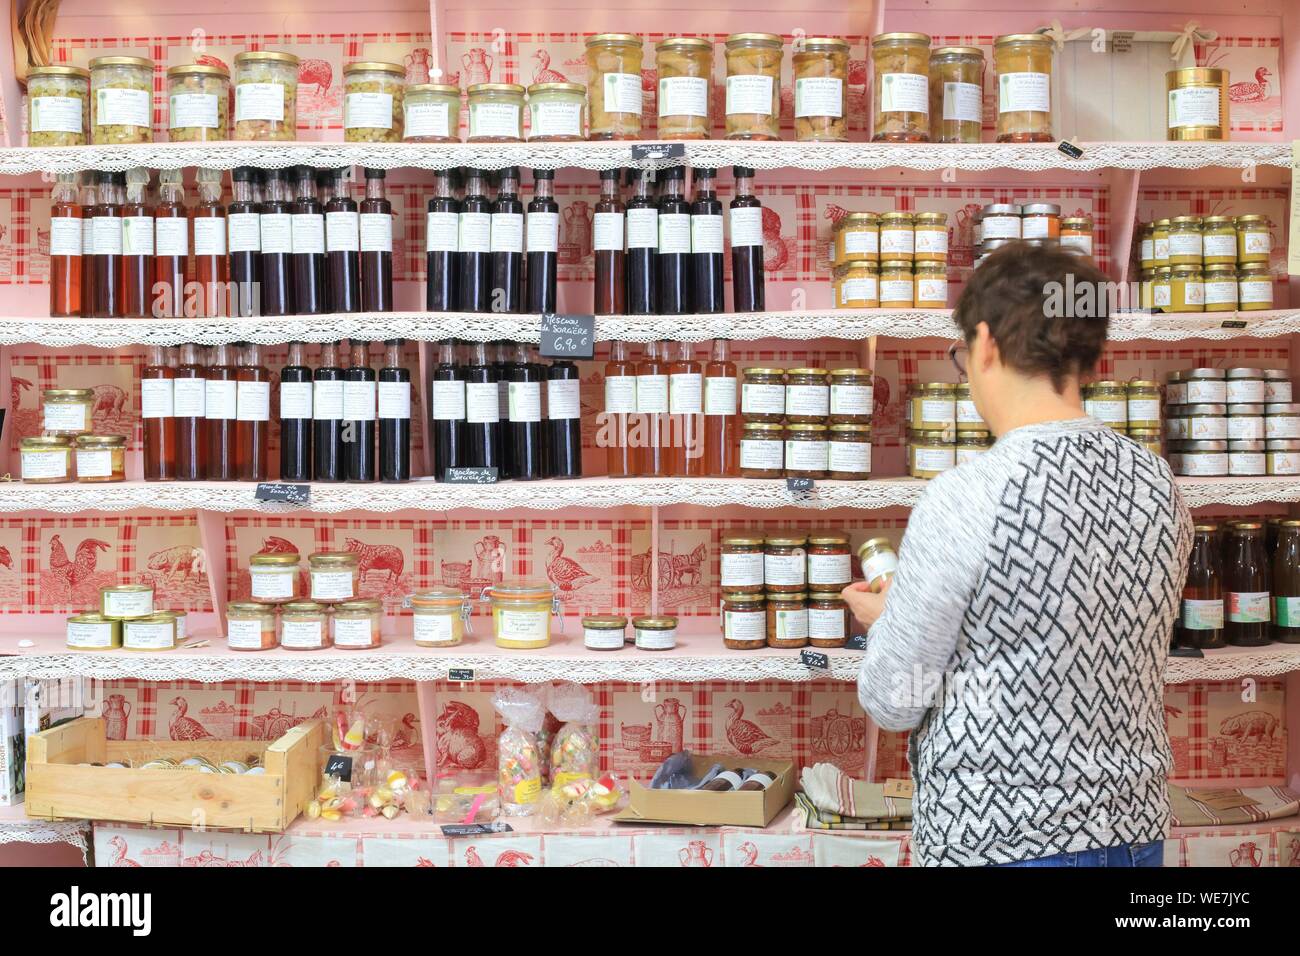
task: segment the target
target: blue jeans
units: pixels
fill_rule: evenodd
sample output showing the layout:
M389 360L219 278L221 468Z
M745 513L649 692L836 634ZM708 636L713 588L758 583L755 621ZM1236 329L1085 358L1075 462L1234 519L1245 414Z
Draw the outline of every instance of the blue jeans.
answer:
M1163 867L1163 841L1142 844L1122 844L1106 848L1059 854L1046 857L999 865L1010 867Z

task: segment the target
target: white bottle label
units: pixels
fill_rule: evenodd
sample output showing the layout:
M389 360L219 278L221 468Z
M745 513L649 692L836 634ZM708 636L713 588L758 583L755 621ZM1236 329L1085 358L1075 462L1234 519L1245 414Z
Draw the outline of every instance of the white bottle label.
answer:
M227 216L227 246L230 253L249 252L259 252L261 248L261 217L256 213L232 213Z
M351 421L373 421L376 417L377 390L375 381L343 381L343 419Z
M292 249L294 254L322 254L326 253L324 215L316 213L295 213L292 217Z
M708 90L708 80L700 77L672 77L659 79L658 96L658 113L659 117L682 116L708 117L709 113Z
M738 394L738 380L734 377L707 377L704 381L704 414L714 416L731 416L736 414Z
M528 252L558 253L559 237L559 214L555 212L530 212L527 216L527 231L526 248Z
M98 126L115 125L142 127L151 127L152 93L147 90L116 88L101 88L96 91L96 122Z
M642 78L640 74L622 73L606 73L602 78L603 105L605 113L620 113L641 114L643 106Z
M461 212L459 216L459 252L490 252L492 248L492 217L490 213L472 212Z
M454 421L466 419L466 383L461 380L435 380L432 384L433 419L437 421Z
M744 75L728 76L726 80L726 93L725 110L728 115L743 114L772 116L774 80L771 76L750 74Z
M781 439L753 439L743 438L740 443L739 460L740 467L744 469L767 470L782 470L784 463L784 449Z
M955 447L948 446L943 448L935 448L931 449L918 447L913 450L913 460L915 470L921 472L942 472L955 466Z
M121 255L123 247L122 238L122 220L117 217L101 217L97 216L92 218L92 248L95 255Z
M517 213L493 213L491 217L491 239L490 252L520 253L524 252L524 215Z
M261 214L259 223L261 252L267 254L293 254L293 215L288 213Z
M884 73L880 78L881 86L880 109L882 113L899 112L911 112L928 114L929 102L929 75L906 73Z
M826 117L838 118L844 116L844 85L842 79L831 77L809 77L795 79L795 118Z
M426 252L457 252L459 248L459 216L452 212L428 212L426 216Z
M139 621L129 621L123 623L123 646L127 648L140 649L169 649L175 646L176 634L174 626L170 623L147 623Z
M223 256L227 254L227 231L225 217L198 217L193 220L194 236L194 252L196 256Z
M404 104L404 137L408 139L423 137L451 138L449 105L445 102L428 102L414 103L407 100Z
M206 418L213 420L235 420L237 416L237 382L230 380L206 380L205 402Z
M662 414L669 412L669 376L660 374L636 375L637 411L642 414Z
M260 121L285 122L285 87L278 83L237 83L235 91L235 122Z
M958 82L945 82L943 93L943 121L982 122L983 101L982 88L977 84Z
M541 406L541 390L539 382L510 382L508 393L508 416L510 422L538 422L542 421Z
M270 421L270 382L240 381L237 384L237 419L241 421Z
M465 384L466 406L466 419L469 424L497 423L500 419L500 395L497 383L472 383Z
M78 218L64 217L58 217L50 219L50 256L80 256L82 252L82 240L83 220Z
M393 97L392 93L376 92L358 92L345 94L344 111L344 129L364 128L381 129L392 129Z
M606 213L594 213L593 234L593 251L624 251L624 213Z
M309 420L313 418L313 383L309 381L305 382L282 382L280 386L280 418L287 420Z
M1190 87L1168 91L1167 125L1173 128L1195 126L1217 127L1221 125L1220 108L1220 93L1217 87Z
M521 118L520 109L517 105L508 103L471 103L469 109L469 137L487 137L515 139L520 138L521 132L520 128Z
M692 253L715 254L722 254L724 250L724 240L723 217L719 215L692 215L690 219L691 227L691 249Z
M206 381L202 379L192 378L173 380L173 401L175 417L188 418L201 418L206 417Z
M888 279L880 281L880 303L904 303L909 304L913 302L914 290L912 281L907 279Z
M724 634L724 639L735 641L757 642L766 640L766 613L760 612L725 611L723 616Z
M919 307L941 307L947 304L947 279L928 279L918 278L915 282L914 302Z
M359 215L359 251L366 252L392 253L393 249L393 215L386 213L364 213Z
M543 101L530 103L531 122L529 134L530 139L540 137L582 137L583 104L574 102Z
M634 208L626 211L627 238L627 250L642 248L658 249L659 237L658 213L656 209Z
M66 631L66 643L69 648L92 649L103 649L112 647L112 623L105 621L101 622L85 623L68 621Z
M174 416L174 398L173 379L142 379L140 383L141 387L142 418L168 418Z
M605 413L610 414L631 414L637 412L637 398L636 377L632 375L606 377L605 382Z
M1050 113L1050 75L1033 72L1011 72L998 75L999 113L1028 111Z
M169 129L194 128L217 129L219 122L219 107L218 98L215 94L199 93L170 94L169 111Z
M689 254L691 250L691 215L673 213L658 216L658 250L660 254Z
M31 98L30 118L31 122L31 132L60 132L80 134L83 132L83 100L75 97L55 96L36 96Z
M1250 279L1239 281L1239 303L1244 304L1266 303L1271 305L1273 301L1273 291L1271 279Z
M99 477L111 477L112 471L112 454L111 450L85 449L76 449L76 464L78 478Z
M385 419L410 420L411 416L411 390L409 382L379 382L378 387L378 418Z
M731 243L733 247L754 246L762 246L764 243L762 231L762 207L737 207L730 210Z
M335 421L344 419L344 383L340 380L319 380L313 382L313 419L324 421Z
M326 244L327 252L359 252L359 213L354 211L336 211L325 214Z
M669 406L670 413L676 415L700 415L703 410L703 376L699 373L679 373L670 375Z

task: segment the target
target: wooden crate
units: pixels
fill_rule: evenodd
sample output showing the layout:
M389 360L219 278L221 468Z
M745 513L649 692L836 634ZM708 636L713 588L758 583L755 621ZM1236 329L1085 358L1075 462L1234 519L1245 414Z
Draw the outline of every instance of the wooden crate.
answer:
M29 817L48 819L65 818L237 829L258 832L282 832L309 803L319 783L318 752L326 737L321 720L306 721L274 741L106 741L103 718L81 718L31 737L28 742L26 809ZM133 769L145 760L166 756L177 760L200 755L216 763L228 760L245 760L255 754L266 769L263 775L210 774L189 770ZM126 769L82 765L109 762L128 763Z

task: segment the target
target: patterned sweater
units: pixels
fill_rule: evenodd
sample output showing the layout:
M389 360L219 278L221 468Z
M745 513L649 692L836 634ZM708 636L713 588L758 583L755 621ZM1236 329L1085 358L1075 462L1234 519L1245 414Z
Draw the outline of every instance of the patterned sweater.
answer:
M985 865L1165 838L1169 824L1166 778L1171 762L1163 708L1164 669L1193 536L1190 517L1164 461L1090 417L1021 427L1003 436L989 452L931 482L909 520L884 612L872 629L859 676L859 698L880 727L912 731L909 751L916 783L913 847L919 861L928 865Z

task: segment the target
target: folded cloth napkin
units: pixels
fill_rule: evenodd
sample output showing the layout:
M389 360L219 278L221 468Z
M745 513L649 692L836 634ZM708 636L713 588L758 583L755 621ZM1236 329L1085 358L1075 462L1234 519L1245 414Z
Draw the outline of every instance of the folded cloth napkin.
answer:
M878 820L863 818L847 817L817 808L804 792L796 792L797 819L805 829L836 830L883 830L910 829L910 801L894 801L908 806L906 819Z
M880 822L894 820L910 820L912 815L911 799L885 796L885 784L868 783L851 777L832 763L819 763L803 769L801 776L801 785L811 804L819 810L844 817Z
M1169 794L1174 826L1189 827L1247 824L1293 816L1300 812L1300 794L1283 787L1239 788L1188 788L1170 785Z

